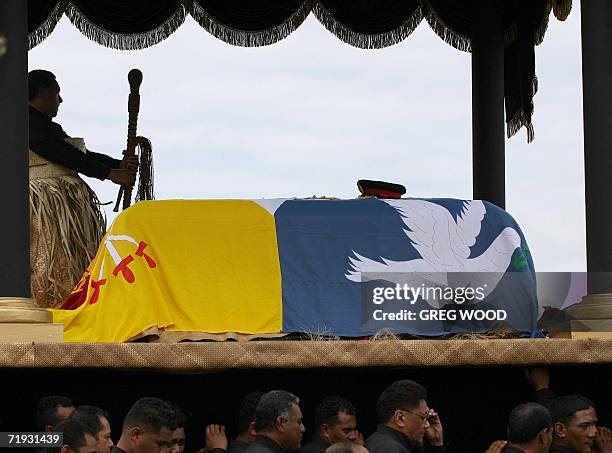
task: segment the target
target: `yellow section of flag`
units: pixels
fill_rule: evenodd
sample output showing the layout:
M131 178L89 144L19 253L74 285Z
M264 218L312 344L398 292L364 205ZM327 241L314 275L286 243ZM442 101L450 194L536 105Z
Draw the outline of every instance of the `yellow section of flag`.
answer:
M251 334L280 332L282 327L281 277L274 216L254 202L243 200L170 200L140 202L119 215L105 237L81 284L85 302L75 310L52 310L54 322L63 323L66 341L98 342L125 342L154 325L169 331L196 331L213 333L234 332Z

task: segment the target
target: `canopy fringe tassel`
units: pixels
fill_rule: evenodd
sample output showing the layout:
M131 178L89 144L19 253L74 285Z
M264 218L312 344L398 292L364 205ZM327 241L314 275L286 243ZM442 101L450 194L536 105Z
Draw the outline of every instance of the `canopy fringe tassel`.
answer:
M532 82L532 92L531 113L528 114L522 106L511 119L507 120L507 137L510 138L516 134L524 126L527 131L527 142L530 143L534 140L535 136L534 127L532 121L532 116L534 108L533 99L538 89L538 80L536 76Z
M534 39L535 45L539 45L543 42L549 23L551 10L555 17L560 21L565 21L571 12L572 6L572 0L549 0L546 5L542 22L539 27L535 31Z
M100 27L88 19L73 3L69 3L66 9L66 14L75 27L84 35L89 39L103 46L119 50L137 50L144 49L157 44L168 37L178 29L184 22L186 15L185 7L181 4L178 9L162 24L154 29L140 33L129 34L117 33Z
M539 45L543 42L549 23L550 14L553 7L554 0L549 0L546 5L544 15L542 22L539 27L535 30L534 39L534 44Z
M572 7L572 0L550 0L549 3L551 3L553 12L556 18L560 21L565 21L569 15L571 11Z
M457 33L450 28L446 24L427 0L423 0L423 4L426 12L425 15L426 19L430 26L438 36L448 44L461 51L467 52L471 52L471 39Z
M398 28L389 32L372 35L367 35L351 30L333 16L322 4L317 1L313 7L313 12L321 24L339 39L348 44L355 47L365 49L378 49L388 47L404 40L412 33L423 19L423 9L419 4L413 14Z
M40 25L37 29L28 34L28 50L31 50L44 40L52 33L65 11L67 6L68 0L60 0L55 6L45 20Z
M138 145L140 160L138 189L137 191L136 202L146 200L155 200L154 191L154 172L153 159L152 144L147 138L138 136L139 143Z
M515 40L518 38L518 26L515 22L506 29L504 33L504 44L506 48L516 41Z
M531 120L531 115L527 115L524 108L520 108L516 113L513 118L507 121L507 137L510 138L516 134L521 128L521 127L525 126L527 131L527 142L530 143L534 140L535 136L534 126Z
M264 30L252 31L242 30L236 29L218 21L207 13L196 1L189 2L189 12L194 19L205 29L212 35L218 39L229 44L242 47L259 47L273 44L287 37L301 25L310 13L312 8L312 0L306 0L302 4L291 16L282 23L278 25Z

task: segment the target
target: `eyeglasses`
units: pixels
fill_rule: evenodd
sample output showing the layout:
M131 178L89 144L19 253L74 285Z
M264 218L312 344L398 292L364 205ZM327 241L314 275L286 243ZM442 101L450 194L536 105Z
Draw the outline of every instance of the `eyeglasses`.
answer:
M423 424L427 423L428 422L431 415L431 411L430 413L429 409L425 415L408 410L403 410L403 412L409 413L416 416L420 418Z

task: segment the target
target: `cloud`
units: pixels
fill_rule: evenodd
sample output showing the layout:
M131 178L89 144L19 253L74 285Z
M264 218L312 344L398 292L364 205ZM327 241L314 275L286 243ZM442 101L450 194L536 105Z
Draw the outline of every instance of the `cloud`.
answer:
M402 43L379 51L356 49L335 38L311 16L294 34L274 45L258 49L233 47L213 38L190 18L172 37L149 49L135 52L121 52L102 47L86 39L64 18L50 37L29 53L30 68L41 67L54 71L60 80L64 101L58 119L70 134L84 137L90 149L117 156L125 146L127 121L127 71L136 66L144 72L138 131L151 138L155 150L157 198L249 198L323 195L345 197L356 196L356 181L362 178L381 179L406 184L409 196L470 198L472 189L471 134L471 57L445 44L424 22ZM522 226L539 271L585 269L580 59L579 14L575 10L565 24L551 19L545 42L536 49L540 89L535 102L536 141L527 146L524 131L506 142L507 162L506 174L508 209ZM116 188L109 182L90 181L103 200L115 200Z

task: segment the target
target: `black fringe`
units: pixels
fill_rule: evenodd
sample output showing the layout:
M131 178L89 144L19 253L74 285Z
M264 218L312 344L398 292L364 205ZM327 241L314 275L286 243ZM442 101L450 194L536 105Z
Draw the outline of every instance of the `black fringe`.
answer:
M516 22L513 22L504 32L504 41L505 47L507 47L511 45L518 37L518 26Z
M194 19L205 29L215 37L229 44L242 47L259 47L273 44L287 37L301 25L310 13L312 8L312 0L305 0L297 11L280 25L263 30L253 31L248 31L236 29L219 22L208 14L196 1L189 2L189 12Z
M471 52L471 38L462 35L449 28L445 22L439 17L435 10L430 4L428 0L423 0L423 5L425 9L425 17L430 26L438 36L448 44L461 51L467 52Z
M532 81L532 91L531 114L528 115L524 108L522 107L517 111L511 119L507 120L507 138L510 138L516 134L523 126L526 127L527 133L527 143L531 143L535 137L535 132L532 120L532 116L534 109L533 98L538 90L538 80L536 76Z
M66 10L66 14L75 27L79 29L81 33L91 40L103 46L119 50L138 50L147 48L156 44L167 38L179 28L184 22L186 15L185 7L181 5L172 16L162 24L154 29L142 33L128 34L116 33L100 27L88 19L73 3L68 3Z
M398 28L390 32L373 35L362 34L349 29L343 24L335 19L331 13L322 5L317 0L313 7L313 12L321 24L342 41L354 47L365 49L378 49L388 47L404 40L412 33L423 19L423 9L419 4L414 13Z
M557 19L561 21L565 21L569 15L571 11L572 7L572 0L550 0L550 3L552 3L552 9L554 14ZM583 1L589 1L585 0Z
M138 188L135 201L151 200L155 200L154 191L154 172L152 146L150 142L146 137L137 137L140 160L139 167L139 175Z
M535 32L534 40L536 45L539 45L543 42L545 34L549 24L550 13L552 11L556 18L561 21L565 21L571 12L572 6L572 0L549 0L547 3L542 22Z
M543 42L549 23L550 14L552 9L553 4L556 0L549 0L546 5L544 14L541 25L535 30L534 41L535 45L539 45Z
M522 107L514 116L514 117L507 122L507 137L509 138L516 134L521 128L521 127L525 126L527 130L527 143L531 143L535 137L535 133L533 124L530 117L529 118Z
M28 34L28 50L32 49L43 41L51 34L64 13L67 6L68 0L60 0L55 6L48 16L37 29Z

